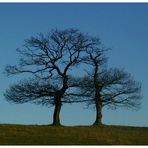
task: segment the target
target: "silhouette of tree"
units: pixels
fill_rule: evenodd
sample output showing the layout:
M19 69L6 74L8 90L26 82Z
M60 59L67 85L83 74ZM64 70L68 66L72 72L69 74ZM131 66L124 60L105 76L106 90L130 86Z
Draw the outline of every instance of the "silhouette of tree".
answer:
M15 75L27 73L31 74L31 78L24 79L17 83L12 85L8 88L4 94L6 100L11 102L20 104L28 102L48 106L54 106L53 122L52 125L59 126L60 124L60 114L61 108L64 103L79 103L84 102L88 105L94 105L96 112L96 119L93 125L102 125L102 108L105 106L115 109L118 107L123 107L134 108L138 109L140 106L142 97L140 93L141 89L141 84L135 81L130 74L122 70L115 68L108 69L106 65L108 59L104 56L104 52L108 50L102 47L99 39L87 35L83 33L78 30L72 29L68 29L66 30L53 30L46 35L42 34L39 34L35 37L25 40L25 45L21 48L17 49L17 51L20 55L20 58L18 64L13 66L9 65L6 66L5 71L8 75ZM87 64L87 75L83 75L82 77L76 77L74 72L72 72L76 66L80 66L86 67L82 64ZM91 68L91 70L88 70L88 67Z
M89 36L82 33L78 30L72 29L60 31L58 30L54 30L48 33L47 35L39 34L35 37L31 37L30 39L25 40L25 44L22 49L17 49L17 51L20 55L19 64L14 66L8 65L6 66L5 70L8 75L14 75L18 74L29 73L34 77L28 80L24 80L18 83L11 86L4 94L7 100L16 103L20 103L31 102L43 105L49 105L54 106L53 125L60 125L60 113L61 107L63 103L72 103L69 101L68 92L70 93L72 88L77 84L70 78L74 77L74 73L71 72L71 70L74 66L78 66L82 61L86 50L90 49L94 49L100 44L99 39L94 38Z
M131 75L123 70L122 70L115 68L108 69L106 68L108 67L104 66L106 62L106 58L100 58L101 55L99 51L93 50L92 52L88 52L89 58L86 59L87 63L88 64L92 66L92 72L87 72L87 75L82 78L81 77L79 81L79 85L80 89L74 94L73 93L73 97L77 96L77 95L82 97L86 100L88 99L87 105L94 105L96 112L96 119L93 125L102 125L102 109L105 105L113 109L115 109L119 107L123 107L132 108L138 109L140 106L142 96L140 95L141 89L141 84L133 79Z

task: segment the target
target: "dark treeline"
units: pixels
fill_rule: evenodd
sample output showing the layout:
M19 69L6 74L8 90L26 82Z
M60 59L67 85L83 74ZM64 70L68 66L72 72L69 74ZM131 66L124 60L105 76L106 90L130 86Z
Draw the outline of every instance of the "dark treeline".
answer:
M12 85L5 91L4 95L7 101L19 104L29 102L47 106L54 106L53 121L52 125L60 126L60 114L61 108L64 103L83 103L88 106L93 105L96 111L96 119L93 125L102 125L102 109L105 105L112 109L116 109L118 107L123 107L134 108L136 109L140 107L141 99L142 98L140 93L141 89L141 84L135 81L130 74L125 71L121 69L113 68L107 68L107 63L108 61L105 54L109 49L104 48L101 43L99 38L93 37L81 32L77 29L57 30L57 29L51 31L45 35L41 33L36 36L26 40L24 46L16 51L20 54L20 58L17 65L6 65L5 72L9 75L15 75L27 73L31 73L31 77L24 79L17 83ZM81 69L82 76L76 76L74 70L76 67L80 67ZM85 69L87 67L89 71Z

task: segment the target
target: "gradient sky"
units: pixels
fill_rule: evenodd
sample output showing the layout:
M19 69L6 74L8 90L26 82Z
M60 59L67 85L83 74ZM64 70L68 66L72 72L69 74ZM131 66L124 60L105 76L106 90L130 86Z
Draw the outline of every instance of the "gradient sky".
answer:
M7 77L3 74L5 65L8 64L16 64L17 62L18 56L15 49L23 45L23 41L31 36L41 32L45 33L56 28L61 29L76 28L91 35L100 37L105 47L112 48L112 50L108 52L107 56L109 57L109 66L123 68L134 76L135 79L142 82L142 93L143 97L141 109L137 111L129 110L125 109L111 110L104 108L103 113L103 122L106 124L110 124L138 126L148 126L148 78L148 70L147 66L148 62L148 3L138 4L131 3L126 4L120 3L121 4L111 3L95 3L93 4L89 3L69 4L65 3L61 4L47 3L31 4L16 4L18 3L8 4L0 3L0 123L34 124L48 124L52 122L52 117L53 109L27 103L22 105L10 104L4 100L3 93L8 86L16 81L18 77ZM63 105L61 112L61 122L65 125L87 125L92 124L95 119L95 111L92 109L87 109L82 105L77 104L73 105Z

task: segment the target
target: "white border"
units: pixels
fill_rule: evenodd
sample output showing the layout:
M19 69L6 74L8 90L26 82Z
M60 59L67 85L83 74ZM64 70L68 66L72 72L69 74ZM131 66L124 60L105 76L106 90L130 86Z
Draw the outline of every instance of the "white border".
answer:
M24 3L24 2L27 3L25 2L30 3L104 3L102 2L108 3L106 2L111 3L128 3L126 2L131 3L135 3L148 2L148 0L140 0L142 1L134 0L0 0L0 4L2 1L3 3L8 2L6 3L10 2L14 2L17 3L15 2Z
M65 148L77 148L81 147L86 148L94 148L92 147L99 148L110 148L108 147L113 148L136 148L143 147L147 148L148 146L135 146L137 145L133 146L130 146L126 145L128 146L123 145L125 146L121 145L123 146L116 145L112 146L108 145L109 146L105 146L97 145L99 146L94 145L88 146L87 145L83 146L78 145L76 146L68 146L64 145L63 147L63 145L59 146L61 145L55 146L57 145L54 146L50 145L52 146L48 145L41 145L43 146L33 145L31 146L27 145L21 146L14 145L10 146L0 146L0 147L5 148L12 148L12 146L15 147L13 146L20 148L27 148L25 147L29 148L27 147L31 148L34 147L34 148L38 147L36 148L42 148L46 147L51 148L62 148L60 147Z

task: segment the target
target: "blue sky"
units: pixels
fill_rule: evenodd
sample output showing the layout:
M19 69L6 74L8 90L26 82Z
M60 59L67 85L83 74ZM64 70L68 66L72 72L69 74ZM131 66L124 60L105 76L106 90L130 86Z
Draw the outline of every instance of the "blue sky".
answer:
M36 124L47 124L52 122L52 118L53 108L47 108L27 103L22 105L10 104L4 100L3 93L7 87L17 81L17 77L7 77L3 74L5 64L16 64L19 57L16 52L15 49L23 45L23 41L31 36L41 32L45 33L56 28L61 29L76 28L83 32L89 33L91 35L100 37L105 47L113 48L106 54L109 58L109 66L123 68L134 76L135 79L142 82L142 93L143 97L141 109L137 111L123 109L113 110L108 110L106 107L103 111L103 122L106 124L114 124L140 126L148 126L148 120L147 116L148 110L148 90L148 67L147 69L148 57L148 3L139 4L141 3L123 3L93 3L95 4L87 3L80 4L55 3L23 4L24 3L19 4L15 3L11 4L0 3L0 123ZM95 118L95 111L92 109L85 109L83 105L75 104L77 105L63 105L61 113L61 122L65 125L78 125L82 124L87 125L92 124Z

